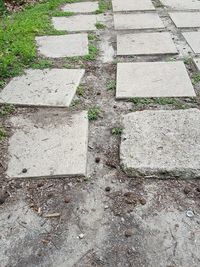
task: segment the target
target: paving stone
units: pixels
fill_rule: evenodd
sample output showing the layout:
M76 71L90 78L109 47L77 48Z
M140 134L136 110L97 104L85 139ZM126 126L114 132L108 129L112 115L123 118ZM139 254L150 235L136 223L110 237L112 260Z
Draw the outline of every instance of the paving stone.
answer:
M170 12L169 14L174 23L175 23L176 27L181 28L185 28L200 27L200 12Z
M199 71L200 71L200 58L195 58L193 59L196 66Z
M72 114L68 112L51 112L41 111L27 115L20 115L11 117L10 121L13 131L13 135L9 138L8 154L9 156L7 174L9 178L31 178L44 177L48 178L74 176L81 176L86 175L87 144L88 140L88 125L87 112L85 111L78 113Z
M66 35L50 36L44 36L36 37L36 41L38 46L38 49L39 53L46 57L56 58L65 57L83 56L88 54L89 53L88 48L88 37L86 33L81 33L79 34L70 34Z
M96 30L95 24L97 23L97 16L95 15L76 15L78 16L64 17L55 17L52 19L54 27L58 30L75 31L91 31Z
M184 178L189 179L196 178L200 178L200 111L197 109L190 109L186 110L161 110L141 111L128 114L124 116L123 123L124 128L121 141L120 154L121 163L127 174L134 177L139 176L152 177L152 176L164 178Z
M161 0L161 3L166 6L172 9L181 10L196 10L200 9L200 1L198 0Z
M160 28L164 28L164 23L163 25L162 21L159 16L155 13L145 13L141 14L114 14L114 21L115 29L119 30L126 29L147 29Z
M200 32L187 32L183 33L183 35L187 42L194 52L194 53L198 53L196 54L200 53Z
M63 11L68 12L85 13L89 13L97 11L99 8L98 2L79 2L77 3L73 3L64 5L62 8Z
M134 97L174 97L195 96L195 93L189 77L183 62L141 62L137 63L117 63L117 78L116 99L128 99Z
M0 93L0 103L5 103L19 105L47 106L64 107L69 106L75 94L80 81L84 74L84 70L78 69L71 69L31 70L31 69L26 71L26 74L16 78L12 79L9 83Z
M177 50L171 38L171 35L167 32L154 33L156 32L152 33L145 33L125 34L117 35L117 55L150 55L169 54L176 54Z
M119 0L112 0L113 11L115 12L122 11L134 11L151 10L155 10L155 8L151 1L151 0L132 0L125 0L127 1Z

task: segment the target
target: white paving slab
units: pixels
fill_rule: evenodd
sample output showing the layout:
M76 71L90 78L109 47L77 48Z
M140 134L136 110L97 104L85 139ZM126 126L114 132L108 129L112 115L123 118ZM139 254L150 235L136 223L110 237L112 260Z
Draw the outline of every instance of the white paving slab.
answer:
M64 5L62 8L63 11L67 12L84 13L89 13L97 11L99 8L98 2L76 2L78 3L73 3Z
M183 62L142 62L138 63L117 63L117 76L116 99L127 99L135 97L172 97L195 96L195 92L192 85L189 77Z
M81 69L71 69L31 70L32 69L25 71L25 75L20 76L12 79L9 83L0 93L0 103L3 103L19 105L44 106L66 107L70 105L75 94L80 81L83 76L85 71Z
M170 12L169 14L171 18L176 26L176 27L181 28L193 28L200 27L200 12Z
M189 179L196 178L200 178L200 111L197 109L189 109L187 110L160 110L142 111L131 113L124 116L123 124L124 128L121 140L120 155L121 163L124 169L129 175L134 177L139 176L169 178L184 178Z
M200 58L195 58L193 59L196 66L199 71L200 71Z
M88 50L88 35L85 33L81 33L77 34L60 35L56 36L44 36L36 37L36 41L38 46L38 50L40 54L46 57L55 58L68 57L81 56L88 55L89 51Z
M117 55L150 55L169 54L176 54L177 50L171 38L171 35L167 32L161 32L155 33L145 33L125 34L117 35Z
M119 30L128 29L149 29L160 28L164 28L164 25L162 21L159 16L155 13L140 13L138 14L114 14L114 23L115 29Z
M161 1L163 4L164 5L170 8L170 9L183 10L197 10L199 9L200 11L200 1L198 0L161 0Z
M62 17L53 17L52 19L53 25L56 30L77 31L92 31L96 30L95 24L96 24L98 20L96 15L76 15L78 16Z
M112 0L113 11L115 12L122 11L134 11L151 10L155 10L155 8L151 1L152 0L125 0L127 1L119 0Z
M33 178L44 177L48 178L72 176L79 176L86 175L87 148L88 138L88 125L87 112L85 111L78 113L72 114L68 112L49 112L41 111L33 114L13 116L10 120L14 134L9 138L8 154L9 156L7 174L9 178Z
M184 33L183 34L183 35L187 42L194 52L195 53L199 54L200 52L200 32L186 32Z

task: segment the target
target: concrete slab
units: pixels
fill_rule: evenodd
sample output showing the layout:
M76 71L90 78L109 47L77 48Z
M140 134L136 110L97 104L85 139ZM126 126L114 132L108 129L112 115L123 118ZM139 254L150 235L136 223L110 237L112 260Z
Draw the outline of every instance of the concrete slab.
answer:
M171 18L176 26L176 27L181 28L193 28L200 27L200 12L170 12L169 14Z
M200 58L195 58L193 59L196 66L199 71L200 71Z
M192 85L183 62L141 62L137 63L117 63L117 76L116 99L127 99L135 97L174 97L195 96L195 92Z
M117 35L117 55L150 55L169 54L176 54L177 50L171 38L171 35L167 32L161 32L157 33L153 32L155 33L145 33L125 34Z
M84 13L89 13L97 11L99 8L98 2L76 2L78 3L73 3L64 5L62 8L63 11L67 12Z
M139 14L114 14L114 23L115 29L119 30L128 29L149 29L160 28L164 28L164 25L162 21L159 16L155 13L141 13Z
M96 24L98 20L96 15L76 15L78 16L64 17L53 17L52 19L53 25L57 31L58 30L73 31L92 31L96 30L95 24Z
M70 105L75 94L80 81L83 76L85 71L81 69L71 69L31 70L32 69L25 71L25 75L20 76L12 79L9 83L0 93L0 103L3 103L19 105L41 106L60 107L66 107Z
M115 12L122 11L134 11L151 10L155 10L155 8L151 1L151 0L132 0L128 0L124 1L120 0L112 0L113 11Z
M89 53L88 48L88 35L85 33L81 33L79 34L70 34L66 35L50 36L44 36L36 37L36 41L38 46L38 50L40 54L46 57L55 58L67 57L82 56L86 55Z
M87 148L88 136L88 120L86 111L79 113L72 114L68 112L50 112L40 111L33 114L25 115L20 115L11 117L10 121L13 131L13 135L9 138L8 155L8 168L6 172L7 176L11 178L31 178L44 177L48 178L74 176L82 176L86 175Z
M198 0L161 0L161 3L165 6L171 9L182 10L196 10L200 9L200 1Z
M184 179L200 178L200 126L200 111L197 109L190 109L186 110L172 110L142 111L126 114L123 120L124 129L121 141L120 154L121 163L125 171L131 176L138 176L168 178L186 178Z
M184 32L186 33L182 33L187 42L191 48L194 52L195 53L199 54L200 52L200 32Z

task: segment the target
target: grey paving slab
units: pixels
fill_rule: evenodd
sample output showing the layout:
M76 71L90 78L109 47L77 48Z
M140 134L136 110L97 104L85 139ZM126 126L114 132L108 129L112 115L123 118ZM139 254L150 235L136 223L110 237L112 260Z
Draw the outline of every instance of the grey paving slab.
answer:
M150 55L169 54L176 54L177 50L171 38L171 35L167 32L161 32L157 33L153 32L155 33L145 33L123 34L118 34L117 37L117 55Z
M76 2L78 3L73 3L64 5L62 8L63 11L67 12L84 13L89 13L97 11L99 8L98 2Z
M36 37L36 41L38 46L38 50L40 54L46 57L55 58L67 57L82 56L86 55L89 53L88 48L88 35L85 33L81 33L77 34L60 35L56 36L44 36Z
M161 0L161 3L167 7L171 9L180 10L197 10L199 9L200 11L200 1L198 0Z
M141 62L137 63L117 63L117 76L116 99L127 99L135 97L174 97L195 96L195 92L192 85L189 77L183 62Z
M187 179L200 178L200 111L197 109L189 109L187 110L161 110L141 111L128 114L124 116L123 123L124 128L121 140L120 155L121 164L128 175L135 177L137 176L169 178L183 178Z
M75 94L80 81L83 76L85 71L81 69L71 69L31 70L32 69L25 71L25 75L20 76L12 79L9 83L0 93L0 103L3 103L19 105L41 106L60 107L66 107L70 105Z
M58 30L75 31L92 31L96 30L95 24L96 24L98 20L96 15L76 15L78 16L64 17L53 17L52 20L54 28Z
M195 58L193 59L196 66L199 71L200 71L200 58Z
M195 53L199 54L200 52L200 32L184 32L186 33L182 33L187 42L194 52Z
M155 13L149 13L129 14L120 14L116 13L115 15L114 13L114 23L115 29L119 30L128 29L149 29L160 28L164 28L164 25L162 21L159 16Z
M9 138L8 154L9 156L7 174L9 178L35 178L44 177L48 178L86 175L87 148L88 138L88 125L87 112L85 111L78 113L72 114L69 112L50 112L41 111L27 115L20 115L11 117L10 121L13 131L13 135Z
M122 11L134 11L151 10L155 10L155 8L151 1L151 0L132 0L125 0L127 1L119 0L112 0L113 11L115 12Z
M193 28L200 27L200 12L170 12L169 14L174 23L175 23L176 27L181 28Z

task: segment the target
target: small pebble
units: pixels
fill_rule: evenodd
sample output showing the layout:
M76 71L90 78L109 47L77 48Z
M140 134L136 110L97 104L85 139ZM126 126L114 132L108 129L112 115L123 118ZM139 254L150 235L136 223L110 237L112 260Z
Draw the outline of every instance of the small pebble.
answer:
M22 171L22 173L27 173L27 169L25 168L23 168Z
M71 197L70 196L66 196L64 200L65 203L69 203L71 201Z
M109 186L105 188L106 193L107 192L110 192L111 188Z
M95 160L96 163L99 163L100 161L100 157L96 157Z
M110 207L106 205L104 208L104 209L108 209Z
M45 185L44 184L43 182L39 182L37 185L37 187L41 187Z
M184 189L184 193L187 194L189 194L191 190L191 188L186 186Z
M200 192L200 187L197 187L196 190L198 192Z
M142 205L145 205L146 204L146 200L144 198L140 198L139 201Z
M84 238L84 234L82 232L79 236L79 239L83 239Z
M194 212L192 210L188 210L186 213L186 216L190 218L194 217Z
M133 233L131 229L127 229L125 232L125 236L127 237L131 237Z
M101 92L97 92L97 95L101 95Z

